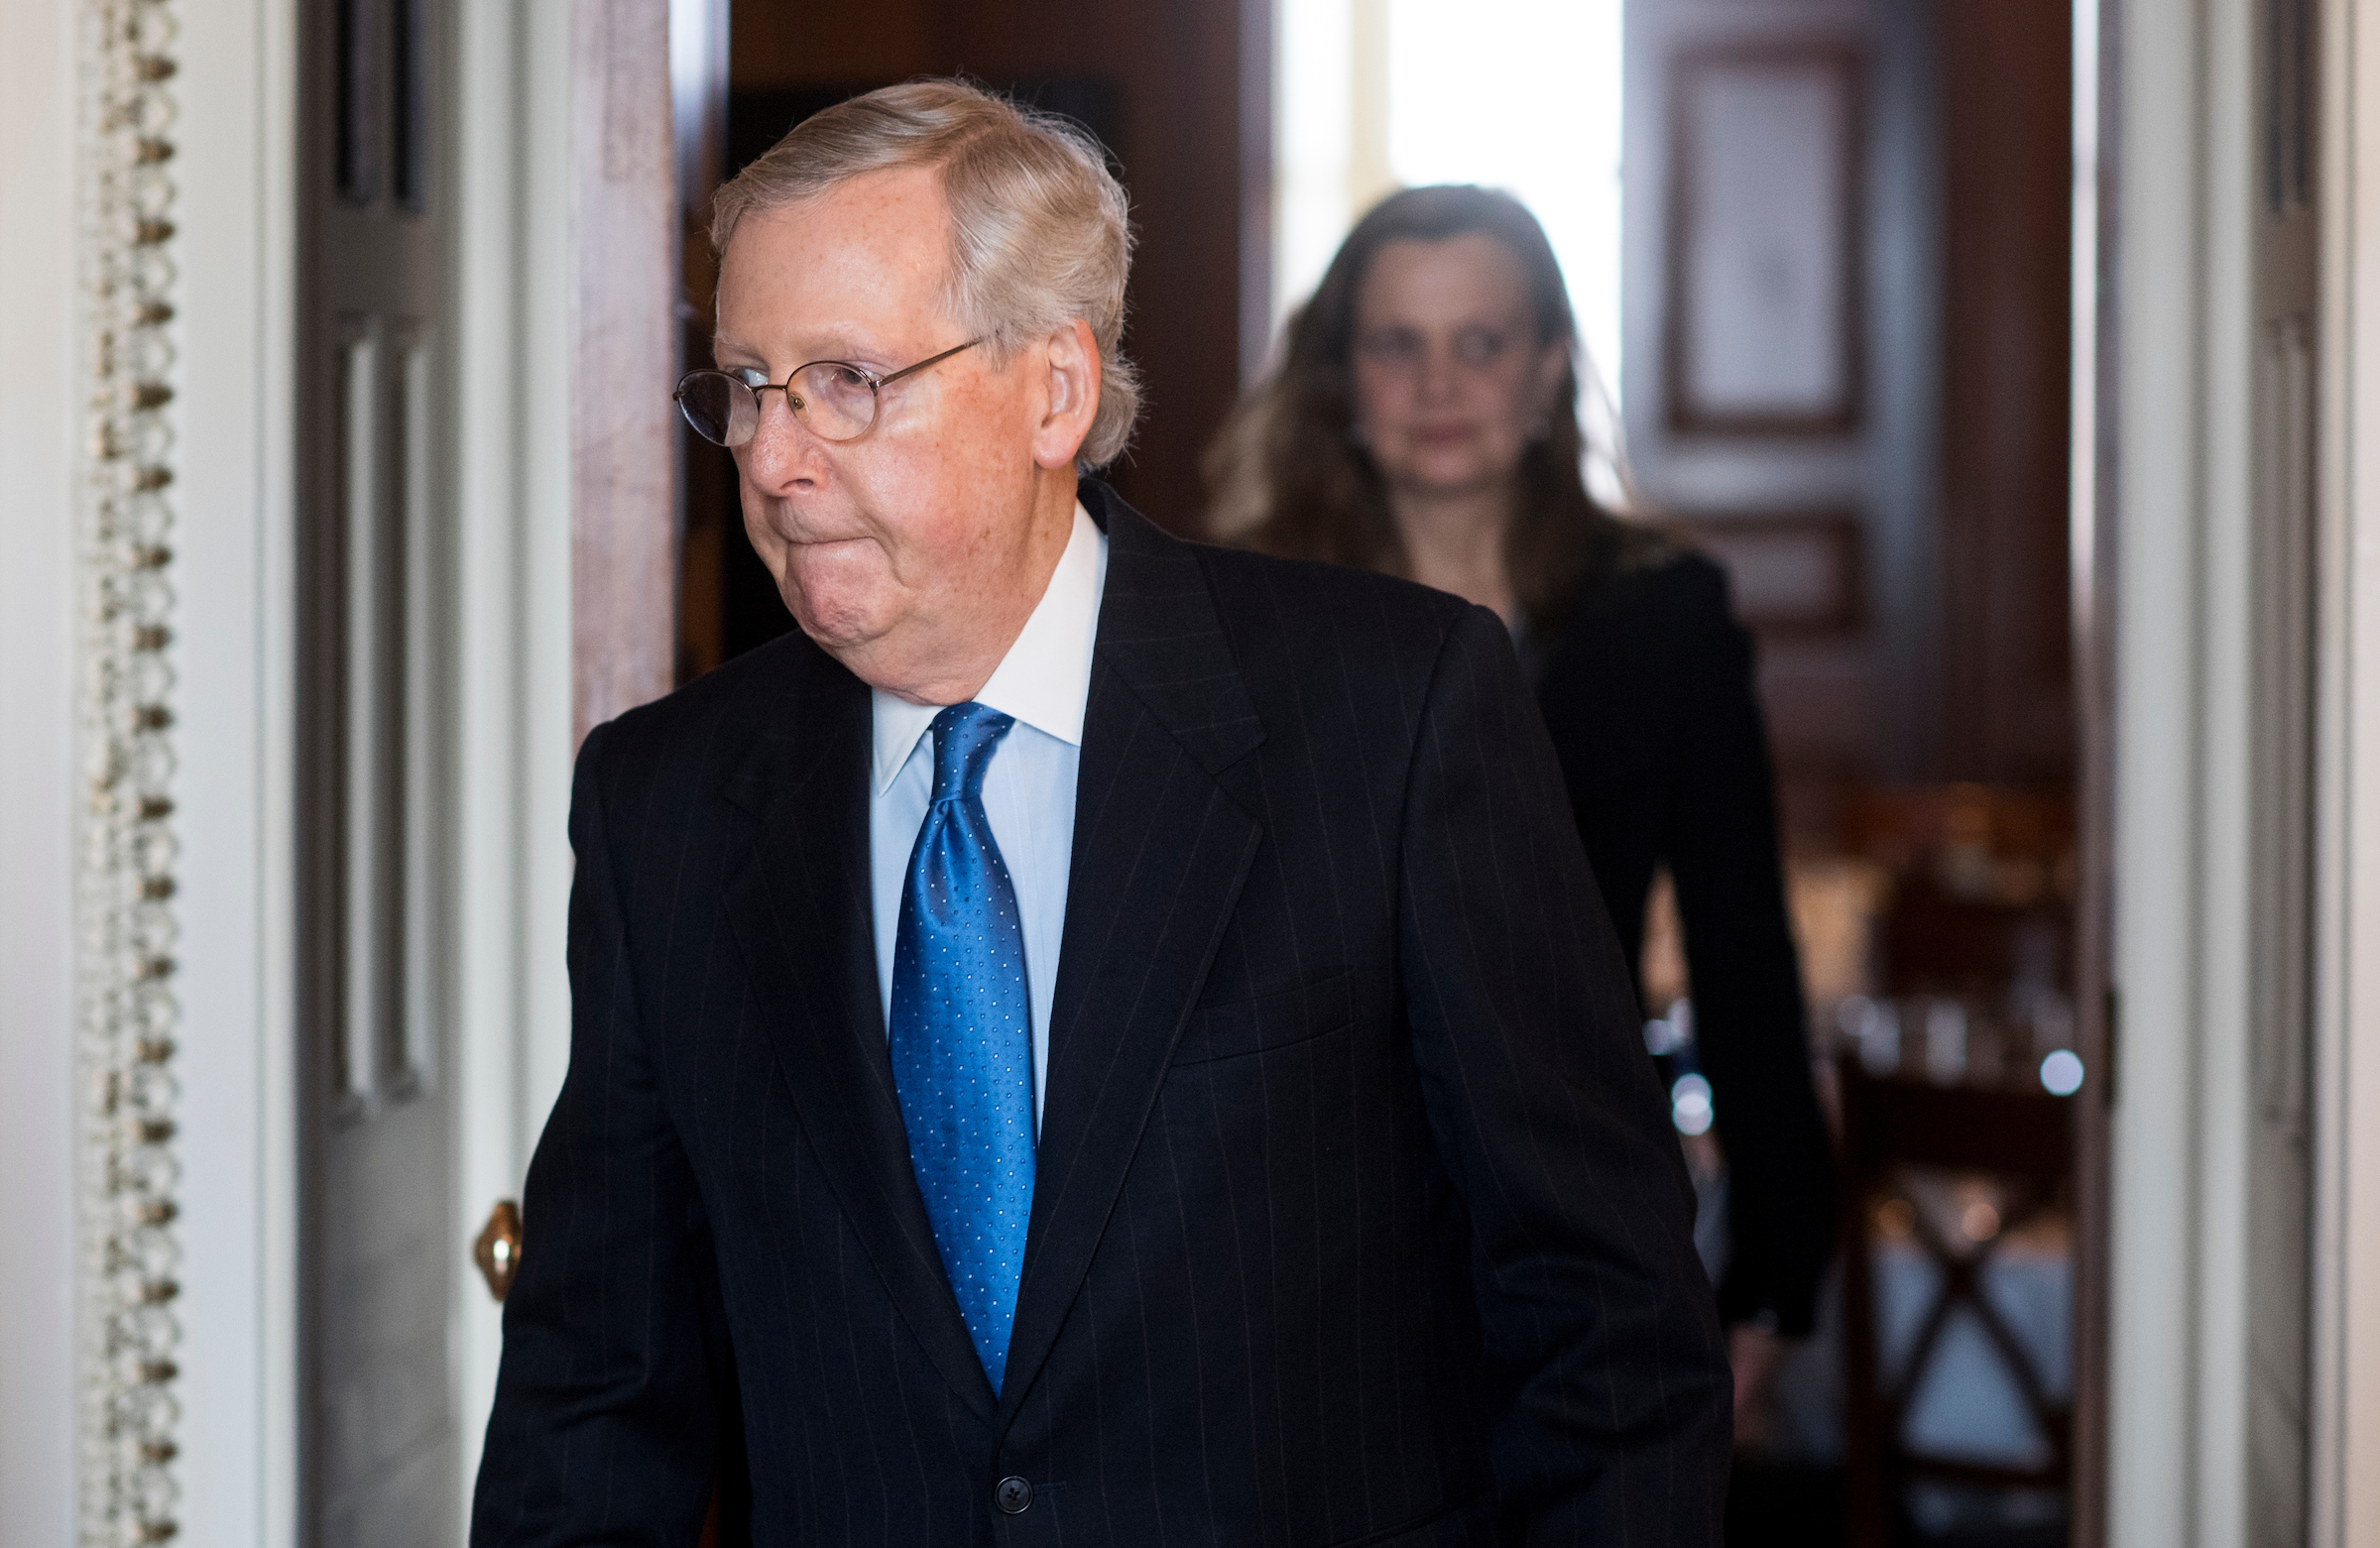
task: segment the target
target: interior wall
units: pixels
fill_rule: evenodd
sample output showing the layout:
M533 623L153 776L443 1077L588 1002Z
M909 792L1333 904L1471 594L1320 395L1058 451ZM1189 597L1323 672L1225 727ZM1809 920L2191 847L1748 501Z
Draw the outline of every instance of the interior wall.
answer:
M1944 95L1937 5L1920 2L1872 5L1870 232L1866 247L1875 433L1868 463L1867 583L1877 659L1891 664L1873 676L1873 769L1888 781L1936 778L1946 717L1941 603L1945 580L1941 504L1944 371Z
M178 12L173 259L178 266L173 424L175 802L178 843L178 1235L180 1540L200 1545L293 1542L294 1271L286 935L276 923L286 866L287 630L288 440L292 117L291 0L185 0ZM77 1418L73 1129L76 1118L72 840L82 807L77 746L81 407L78 141L84 7L0 0L0 1543L55 1548L76 1541Z
M731 26L732 85L738 89L871 87L921 74L963 73L993 85L1056 79L1090 79L1112 84L1117 110L1116 155L1130 196L1137 237L1125 347L1144 372L1146 410L1134 447L1111 475L1126 498L1162 525L1182 533L1198 529L1204 502L1199 459L1241 385L1243 6L1240 0L897 0L861 8L762 0L737 0Z
M1846 790L1884 777L1923 778L1931 767L1939 685L1938 429L1940 282L1936 215L1941 192L1932 6L1830 0L1783 9L1705 0L1641 0L1626 7L1627 92L1624 158L1624 406L1628 451L1640 489L1656 512L1706 537L1830 530L1847 548L1842 603L1822 625L1760 630L1759 672L1789 838L1811 849L1833 847ZM1848 321L1858 377L1849 415L1825 430L1722 431L1681 427L1671 419L1671 348L1682 252L1673 204L1685 174L1672 163L1680 108L1674 96L1685 60L1717 54L1775 56L1829 52L1852 61L1856 116L1844 172L1856 207L1845 259L1855 298Z
M2073 202L2071 0L1936 0L1942 193L1941 704L1936 776L1988 781L2070 782L2076 766L2069 612L2070 231Z
M1972 780L2059 786L2075 772L2068 547L2072 17L2065 0L1931 0L1915 5L1843 0L1776 11L1699 0L1650 0L1628 7L1626 417L1631 461L1655 508L1726 547L1735 535L1841 523L1855 539L1855 605L1828 627L1762 628L1761 677L1791 829L1823 844L1844 789L1863 784ZM1853 322L1860 380L1853 414L1830 428L1719 430L1681 425L1673 417L1670 340L1681 271L1673 157L1681 63L1722 51L1762 59L1839 50L1855 70Z
M59 386L73 379L72 309L59 303L73 289L75 18L53 0L0 0L0 1543L61 1548L72 1539L73 1480L71 1025L73 937L64 900L70 895L72 797L72 398Z

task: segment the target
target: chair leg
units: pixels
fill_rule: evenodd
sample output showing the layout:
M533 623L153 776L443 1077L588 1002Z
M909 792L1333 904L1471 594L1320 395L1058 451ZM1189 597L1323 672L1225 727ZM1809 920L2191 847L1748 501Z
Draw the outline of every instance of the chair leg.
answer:
M1882 1394L1876 1337L1873 1253L1868 1235L1868 1217L1872 1195L1867 1179L1853 1179L1847 1193L1843 1242L1843 1278L1846 1503L1849 1526L1848 1548L1889 1548L1892 1532L1891 1471L1887 1465L1889 1407Z

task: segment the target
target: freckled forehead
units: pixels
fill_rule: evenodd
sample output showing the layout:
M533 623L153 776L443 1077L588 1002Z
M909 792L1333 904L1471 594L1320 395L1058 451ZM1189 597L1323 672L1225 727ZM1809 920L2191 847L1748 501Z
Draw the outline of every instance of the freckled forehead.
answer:
M722 259L718 313L718 340L778 361L780 355L801 354L805 359L863 343L900 348L937 338L945 328L941 306L950 254L948 214L937 175L931 169L903 169L855 177L809 201L747 215L739 222Z

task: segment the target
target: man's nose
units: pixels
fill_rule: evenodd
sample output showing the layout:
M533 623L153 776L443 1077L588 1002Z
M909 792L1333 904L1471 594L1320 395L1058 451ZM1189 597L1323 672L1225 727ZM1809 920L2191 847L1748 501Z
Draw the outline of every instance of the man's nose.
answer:
M756 486L769 492L818 483L823 470L822 443L789 408L783 391L770 391L759 394L759 420L753 437L744 452L747 475Z

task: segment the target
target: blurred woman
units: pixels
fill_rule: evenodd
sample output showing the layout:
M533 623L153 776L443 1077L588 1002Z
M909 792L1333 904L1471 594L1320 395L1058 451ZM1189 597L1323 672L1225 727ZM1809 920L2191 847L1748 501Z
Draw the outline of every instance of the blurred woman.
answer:
M1835 1229L1831 1152L1813 1087L1797 959L1787 924L1765 731L1753 690L1751 643L1732 616L1724 572L1651 527L1618 520L1592 498L1582 477L1576 327L1557 262L1537 220L1510 196L1466 185L1409 189L1379 203L1350 234L1310 302L1289 322L1283 364L1243 403L1208 456L1216 536L1269 552L1384 570L1460 595L1501 615L1535 683L1589 857L1631 970L1637 970L1655 868L1669 869L1684 928L1698 1048L1728 1164L1728 1248L1718 1295L1736 1367L1739 1433L1758 1418L1782 1338L1806 1333Z

